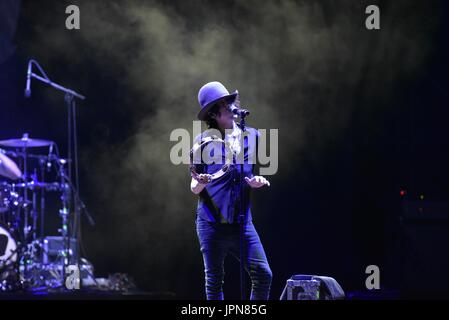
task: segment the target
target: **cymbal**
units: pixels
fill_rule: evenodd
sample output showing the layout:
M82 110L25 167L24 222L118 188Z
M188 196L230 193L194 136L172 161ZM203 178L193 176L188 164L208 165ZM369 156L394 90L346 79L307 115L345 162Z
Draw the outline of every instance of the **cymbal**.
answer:
M15 180L21 177L22 173L15 163L15 162L5 155L0 152L0 175L11 179Z
M39 139L33 139L26 137L22 137L24 138L15 139L1 140L0 143L1 146L12 147L24 148L33 147L40 147L49 146L53 144L53 142L51 141Z

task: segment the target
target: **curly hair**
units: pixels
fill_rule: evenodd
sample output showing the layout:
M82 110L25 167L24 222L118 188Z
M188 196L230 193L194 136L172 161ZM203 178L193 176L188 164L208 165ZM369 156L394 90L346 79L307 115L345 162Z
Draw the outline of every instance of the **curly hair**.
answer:
M219 105L218 103L214 105L213 105L208 112L204 120L206 122L207 126L210 130L211 128L215 129L218 129L218 125L215 119L211 117L210 113L211 114L219 114Z

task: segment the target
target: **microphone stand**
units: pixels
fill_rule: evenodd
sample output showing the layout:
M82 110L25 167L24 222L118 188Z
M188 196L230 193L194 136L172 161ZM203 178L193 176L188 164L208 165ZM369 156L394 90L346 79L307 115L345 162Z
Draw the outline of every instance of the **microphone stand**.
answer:
M244 211L244 187L245 179L244 171L245 149L244 134L246 130L245 124L245 120L246 114L240 114L240 128L242 131L242 144L240 152L243 152L242 162L240 165L240 181L239 179L240 187L239 189L240 195L239 221L240 227L240 286L241 300L246 300L245 275L245 271L244 267L245 261L245 249L244 238L246 222L246 215Z
M75 185L71 184L72 195L70 196L74 199L74 217L73 232L76 243L76 251L74 255L71 249L70 242L71 237L68 231L68 221L70 210L67 210L69 206L69 199L67 199L67 195L63 196L64 200L64 205L62 210L60 210L60 214L63 220L63 226L62 231L64 247L64 255L63 280L65 285L66 277L66 269L68 265L75 262L78 267L78 271L80 268L80 254L79 250L80 246L79 242L81 233L80 212L80 207L84 209L84 204L80 205L79 202L79 177L77 141L76 116L76 110L75 97L81 100L85 100L85 96L51 81L36 60L30 60L31 65L33 62L41 72L44 77L38 75L30 71L30 76L56 89L65 93L65 100L68 111L68 135L67 133L68 142L69 180L72 181L72 169L71 165L72 155L72 148L74 153L75 175L76 180ZM80 286L81 284L81 273L80 275Z

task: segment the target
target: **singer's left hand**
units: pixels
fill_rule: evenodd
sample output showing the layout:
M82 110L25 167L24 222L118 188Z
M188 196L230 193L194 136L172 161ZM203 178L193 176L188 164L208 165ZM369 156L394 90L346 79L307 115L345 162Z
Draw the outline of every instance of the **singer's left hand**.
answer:
M253 188L259 188L265 185L270 186L270 184L268 180L262 176L254 176L251 178L245 177L245 181Z

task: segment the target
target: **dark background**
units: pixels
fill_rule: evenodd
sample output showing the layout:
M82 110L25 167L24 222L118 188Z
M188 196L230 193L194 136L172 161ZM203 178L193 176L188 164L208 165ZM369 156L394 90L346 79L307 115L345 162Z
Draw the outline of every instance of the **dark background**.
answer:
M131 274L141 289L151 292L172 292L179 298L204 298L202 261L194 228L195 197L190 193L187 167L170 164L170 132L176 128L190 129L198 108L197 93L202 84L215 80L223 82L230 91L238 89L245 105L253 111L248 124L256 128L279 128L279 171L271 178L271 188L254 191L254 220L274 273L272 298L277 299L290 275L300 273L334 276L346 292L364 291L366 266L373 264L380 267L382 293L398 292L403 296L448 296L447 254L449 213L443 205L449 199L448 86L448 1L266 1L230 1L213 4L205 1L140 2L136 1L24 1L2 0L0 10L0 139L17 138L27 131L31 137L54 140L66 155L66 111L62 94L33 80L31 100L23 97L28 59L36 58L52 80L75 90L88 97L78 107L80 171L80 194L97 224L93 228L83 219L84 256L93 263L97 277L119 272ZM224 291L227 298L239 298L238 263L228 259ZM365 28L365 7L377 3L381 12L381 30L369 31ZM77 3L81 12L81 30L66 30L65 7ZM56 235L59 221L55 195L46 216L46 233ZM442 203L444 208L405 213L403 205L408 201L419 200L418 208Z

